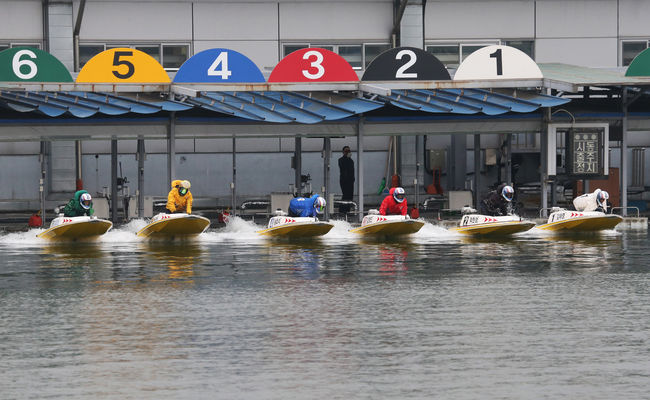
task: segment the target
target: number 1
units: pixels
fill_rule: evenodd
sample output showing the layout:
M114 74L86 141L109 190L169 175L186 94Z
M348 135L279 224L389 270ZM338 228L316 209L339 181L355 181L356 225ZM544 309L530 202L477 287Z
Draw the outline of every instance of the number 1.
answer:
M502 51L501 49L497 49L494 53L490 54L490 58L496 58L497 75L503 75L502 66Z

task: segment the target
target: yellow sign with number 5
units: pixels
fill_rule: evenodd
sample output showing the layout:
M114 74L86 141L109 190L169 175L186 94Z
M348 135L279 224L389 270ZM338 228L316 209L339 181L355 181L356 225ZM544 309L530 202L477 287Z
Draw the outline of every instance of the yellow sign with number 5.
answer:
M159 62L149 55L139 50L128 48L114 48L102 52L93 57L87 62L79 73L76 80L77 83L170 83L170 78Z

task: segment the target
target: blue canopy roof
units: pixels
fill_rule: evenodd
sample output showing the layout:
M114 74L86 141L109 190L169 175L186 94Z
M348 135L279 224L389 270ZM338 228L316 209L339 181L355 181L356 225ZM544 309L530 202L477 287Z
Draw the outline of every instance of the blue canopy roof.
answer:
M357 97L341 92L253 91L210 91L198 92L195 96L179 95L173 100L149 94L139 94L134 97L94 92L74 92L0 91L0 106L20 112L37 112L52 117L70 115L79 118L86 118L97 114L112 115L121 115L129 113L152 114L161 111L182 111L198 108L248 120L281 123L296 122L306 124L337 120L378 109L388 103L403 109L432 113L475 114L497 115L510 112L525 113L534 111L541 107L551 107L568 103L570 99L545 95L530 91L512 90L452 89L416 89L412 90L392 90L389 94L377 95L366 94L366 97Z

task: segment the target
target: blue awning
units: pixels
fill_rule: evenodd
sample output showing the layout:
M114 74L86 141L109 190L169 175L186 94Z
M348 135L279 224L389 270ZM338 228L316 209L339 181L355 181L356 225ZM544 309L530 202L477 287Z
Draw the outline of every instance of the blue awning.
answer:
M513 90L453 89L417 89L413 90L391 90L390 94L376 95L368 94L364 97L356 97L349 93L320 91L310 92L280 91L215 91L199 92L193 96L175 94L177 99L169 99L158 94L142 93L130 96L91 92L58 92L0 91L0 106L19 112L36 112L52 117L67 115L84 118L100 114L113 116L131 113L147 115L162 111L175 112L199 108L226 115L259 122L312 124L321 122L338 120L381 108L388 103L403 109L432 113L500 115L508 112L525 113L534 111L541 107L551 107L568 103L570 99L540 94L532 91Z
M392 90L390 95L380 97L385 101L400 108L435 113L473 114L480 113L488 115L497 115L509 112L525 113L534 111L541 107L551 107L568 103L570 99L540 94L535 92L518 90L502 91L492 91L480 89L440 89L428 90L421 89L417 90Z

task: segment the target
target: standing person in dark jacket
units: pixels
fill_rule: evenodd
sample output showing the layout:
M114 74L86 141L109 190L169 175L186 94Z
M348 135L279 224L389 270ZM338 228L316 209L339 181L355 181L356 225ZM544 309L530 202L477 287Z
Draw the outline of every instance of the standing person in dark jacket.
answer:
M340 185L342 193L342 201L353 201L353 196L355 179L354 170L354 162L351 158L350 146L344 146L342 150L343 156L338 159L338 163L340 172ZM346 204L342 204L339 209L340 212L347 212L350 210L350 206Z
M92 198L90 194L85 190L80 190L75 193L73 198L66 205L63 210L64 216L69 217L83 216L86 215L90 216L94 213L94 209L92 207Z
M512 202L514 195L514 190L511 186L504 184L500 184L496 190L489 192L480 204L480 208L481 214L492 216L504 216L512 213Z

